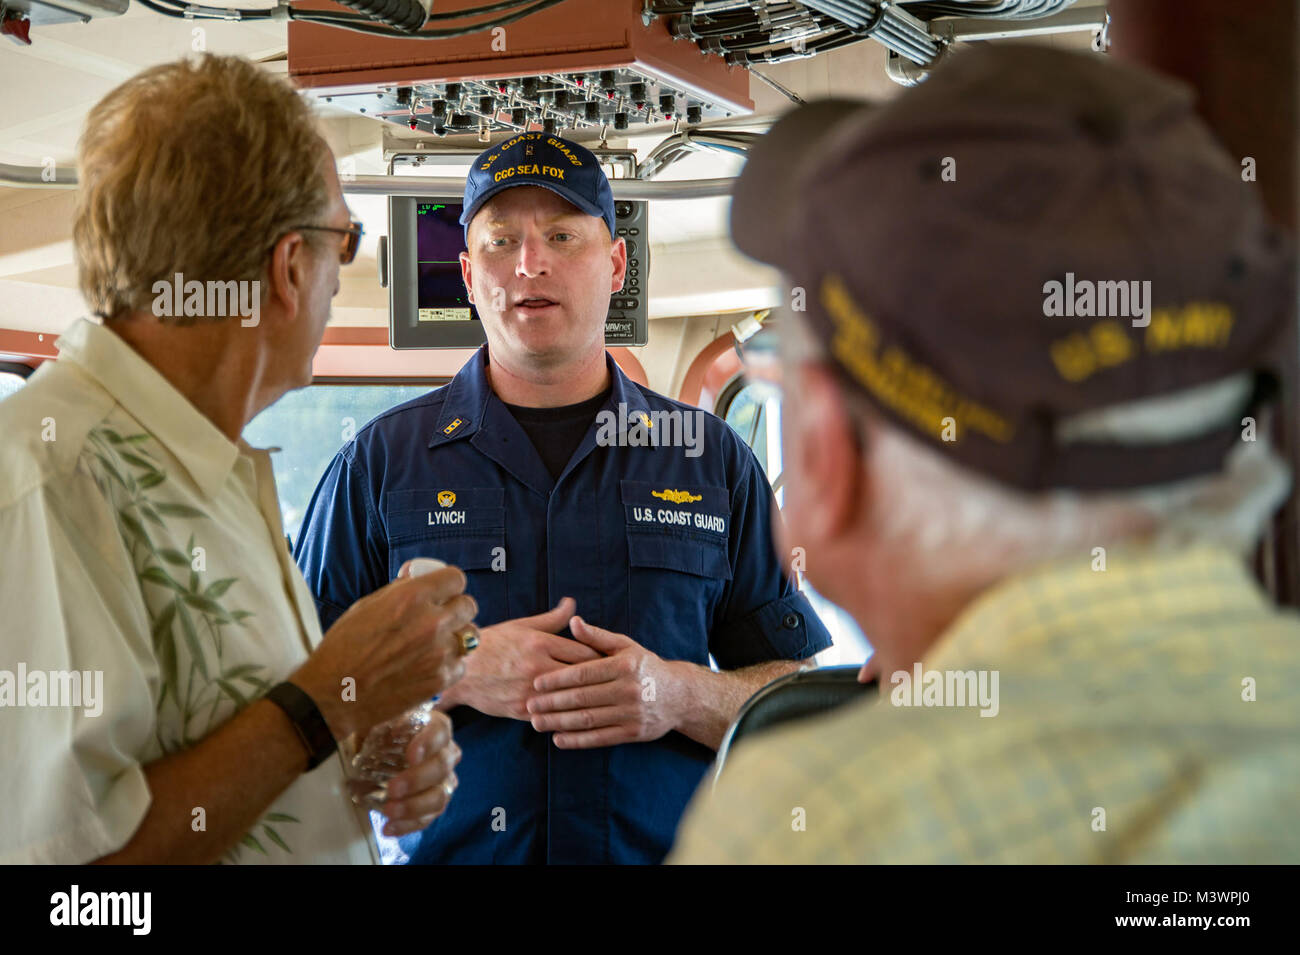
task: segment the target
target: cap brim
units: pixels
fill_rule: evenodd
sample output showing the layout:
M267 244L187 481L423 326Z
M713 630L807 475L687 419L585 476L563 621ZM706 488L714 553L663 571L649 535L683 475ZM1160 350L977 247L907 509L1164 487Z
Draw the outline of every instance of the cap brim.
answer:
M546 189L563 198L583 212L596 218L605 220L605 212L596 204L590 202L573 192L546 181L537 181L523 177L517 177L494 185L478 197L471 208L463 210L460 222L468 233L468 226L481 209L494 197L507 189L522 186L535 186ZM612 224L606 221L608 227L613 230Z
M864 114L874 108L872 103L860 100L826 99L806 104L786 113L749 149L746 163L735 185L730 215L730 228L734 243L746 255L772 265L783 265L790 231L790 221L798 206L802 174L813 160L822 156L821 146L846 119Z

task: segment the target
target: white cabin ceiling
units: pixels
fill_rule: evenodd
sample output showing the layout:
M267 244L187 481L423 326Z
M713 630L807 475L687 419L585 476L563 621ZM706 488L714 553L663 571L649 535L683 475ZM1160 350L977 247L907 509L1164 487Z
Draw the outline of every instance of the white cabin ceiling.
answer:
M31 46L0 42L0 88L6 91L0 111L0 163L31 166L72 164L78 135L89 110L109 90L141 69L191 54L199 28L206 51L246 56L281 74L286 71L287 27L283 22L182 21L161 16L135 3L123 16L33 27ZM736 254L726 235L727 199L660 202L652 206L651 318L762 308L772 300L775 274ZM85 310L76 285L70 238L71 192L55 190L0 188L0 326L56 334ZM807 100L831 95L876 99L892 97L901 90L885 76L885 48L869 41L816 57L765 67L763 72ZM349 200L366 224L367 236L357 261L344 272L331 323L338 325L387 325L387 292L377 284L376 237L387 230L383 199L353 196ZM326 136L339 159L350 156L357 174L385 173L382 142L390 124L320 104ZM666 180L733 176L742 164L735 156L703 154L676 162L658 178ZM751 78L750 89L757 121L785 112L791 102L763 82ZM630 146L643 156L671 130L666 127L610 142L611 147ZM1034 41L1087 50L1091 38L1084 32L1038 38ZM1083 0L1079 6L1105 5L1099 0Z

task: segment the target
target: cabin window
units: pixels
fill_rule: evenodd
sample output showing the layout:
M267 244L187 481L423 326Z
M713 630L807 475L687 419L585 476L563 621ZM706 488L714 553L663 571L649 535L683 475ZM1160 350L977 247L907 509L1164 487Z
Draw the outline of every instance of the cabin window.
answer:
M26 365L8 361L0 361L0 400L18 391L25 382L26 378L31 374L33 369Z
M19 375L8 372L0 372L0 400L18 391L25 382L25 379Z
M440 385L433 382L402 384L356 381L319 380L310 386L287 394L252 420L244 431L243 438L253 447L278 448L272 459L285 533L291 541L296 541L307 506L318 483L336 452L373 418L396 405L426 393Z
M783 482L783 467L780 436L782 395L778 386L768 381L750 381L738 374L721 392L716 412L746 441L763 467L780 507L784 505ZM869 642L850 615L834 604L821 597L805 578L802 588L834 639L834 645L816 656L817 664L829 666L862 662L872 652Z
M775 385L763 381L749 382L739 379L733 394L730 386L723 393L722 400L727 401L724 418L741 436L753 451L775 489L777 485L776 478L782 471L780 436L780 391Z

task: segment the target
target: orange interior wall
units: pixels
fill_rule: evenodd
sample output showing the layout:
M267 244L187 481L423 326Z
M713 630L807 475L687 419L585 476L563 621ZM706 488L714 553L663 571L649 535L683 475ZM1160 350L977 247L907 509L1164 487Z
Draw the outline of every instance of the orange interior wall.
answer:
M473 349L397 351L389 347L387 329L368 328L328 328L313 361L313 374L318 377L451 378L473 354ZM31 332L0 329L0 353L16 356L18 361L37 367L44 359L56 357L55 335ZM641 385L648 385L646 373L640 361L630 349L615 347L609 350L624 373Z

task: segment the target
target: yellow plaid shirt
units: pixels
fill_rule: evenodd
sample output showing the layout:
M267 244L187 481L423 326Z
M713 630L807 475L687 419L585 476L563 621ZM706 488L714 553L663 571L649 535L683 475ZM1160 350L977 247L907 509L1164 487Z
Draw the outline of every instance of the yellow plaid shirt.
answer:
M882 696L803 725L775 731L737 748L711 797L706 782L687 811L670 863L1202 862L1300 862L1300 622L1272 605L1234 555L1198 547L1162 556L1111 551L1106 571L1093 571L1089 562L1049 565L1003 582L981 595L949 628L923 662L925 670L998 671L998 714L982 718L977 707L901 706L890 701L901 687L882 680Z

